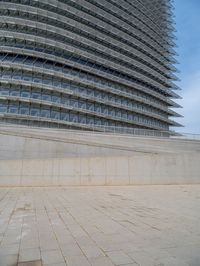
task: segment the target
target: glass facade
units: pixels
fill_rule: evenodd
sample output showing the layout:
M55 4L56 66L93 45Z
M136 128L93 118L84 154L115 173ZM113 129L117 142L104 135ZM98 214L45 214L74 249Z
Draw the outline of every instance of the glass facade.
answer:
M2 0L0 4L0 78L0 121L32 125L67 128L80 128L119 127L164 130L168 131L171 126L180 126L169 117L180 116L170 108L180 107L171 99L180 97L174 92L179 88L172 82L176 79L174 63L176 64L173 37L173 6L171 0L85 0L78 1L70 0Z

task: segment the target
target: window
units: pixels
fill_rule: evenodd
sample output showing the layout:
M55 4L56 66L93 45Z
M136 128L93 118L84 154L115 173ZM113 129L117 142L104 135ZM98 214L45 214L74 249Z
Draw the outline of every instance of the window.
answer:
M10 104L9 107L9 112L12 113L18 113L18 104Z
M86 122L86 117L83 115L79 115L79 122L83 124L87 123Z
M52 118L55 119L60 119L60 112L55 110L52 110L51 115Z
M61 100L61 103L65 105L69 105L70 99L66 97L63 96Z
M30 115L35 116L39 116L40 114L40 109L35 107L31 107L30 114Z
M41 109L41 116L43 117L50 118L50 109L46 108L45 109Z
M61 112L61 120L68 121L69 121L69 113Z
M7 103L0 103L0 112L2 113L7 112Z
M26 90L28 91L22 91L21 94L22 97L30 97L30 91Z
M32 94L32 98L37 99L41 99L41 93L39 92L33 91Z
M55 102L60 103L61 99L59 94L53 94L52 97L52 101Z
M70 121L73 122L78 122L78 115L76 114L70 114Z
M4 96L5 94L5 96L8 95L9 95L9 88L0 88L0 95Z
M21 105L19 111L20 114L25 115L29 115L29 105Z
M51 101L51 95L46 93L43 93L42 96L42 100L49 101Z

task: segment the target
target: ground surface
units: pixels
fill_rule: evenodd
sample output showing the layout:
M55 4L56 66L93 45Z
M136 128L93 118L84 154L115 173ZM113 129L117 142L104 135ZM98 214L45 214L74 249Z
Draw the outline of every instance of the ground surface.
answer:
M35 188L0 188L0 266L15 265L20 262L31 261L42 261L43 265L56 266L87 266L92 265L97 266L130 265L150 266L154 265L159 266L200 266L200 186L154 186L120 187Z

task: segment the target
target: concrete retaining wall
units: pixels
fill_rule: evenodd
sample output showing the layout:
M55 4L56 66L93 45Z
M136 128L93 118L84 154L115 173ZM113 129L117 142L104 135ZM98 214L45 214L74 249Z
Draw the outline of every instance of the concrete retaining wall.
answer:
M72 137L68 143L68 134L64 140L52 138L47 140L41 139L40 130L36 138L23 132L22 136L13 131L0 134L0 186L50 186L73 185L129 185L152 184L195 184L200 183L200 142L185 142L186 149L184 149L183 140L180 141L168 140L168 146L165 139L156 141L160 142L156 147L155 139L148 138L134 138L120 137L119 141L115 143L113 139L117 137L110 136L96 135L99 144L92 142L93 135L88 143L84 142L87 134L78 137L74 132L74 143ZM175 144L179 149L174 150ZM77 137L79 141L77 144ZM108 140L110 137L110 144Z
M78 158L42 159L6 160L0 162L0 186L43 186L66 185L125 185L148 184L189 184L200 183L200 156L188 155L136 155L129 157L125 156L121 157L98 157Z

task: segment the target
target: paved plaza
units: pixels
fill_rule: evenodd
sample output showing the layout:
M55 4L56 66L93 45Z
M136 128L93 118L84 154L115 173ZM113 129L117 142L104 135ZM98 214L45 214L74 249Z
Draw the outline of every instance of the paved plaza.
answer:
M50 188L0 188L0 266L30 265L69 266L111 266L115 265L134 266L200 266L200 185L189 186L157 186L101 187L72 187ZM21 262L33 262L31 264Z

